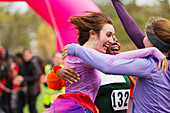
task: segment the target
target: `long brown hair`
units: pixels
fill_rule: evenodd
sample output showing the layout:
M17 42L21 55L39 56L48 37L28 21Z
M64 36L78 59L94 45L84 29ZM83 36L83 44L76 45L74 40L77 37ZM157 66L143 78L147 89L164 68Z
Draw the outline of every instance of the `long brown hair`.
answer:
M98 36L100 32L100 31L105 24L109 24L113 25L113 21L111 19L107 14L98 12L86 11L82 13L86 15L81 16L79 15L74 15L70 17L68 21L72 24L73 24L75 28L79 31L78 34L78 41L80 45L84 45L86 41L87 42L89 38L89 31L92 30L97 33Z
M152 27L154 32L157 36L157 37L163 41L164 42L168 44L170 44L170 21L164 18L158 17L152 17L148 20L151 21L152 21L152 26L150 27Z

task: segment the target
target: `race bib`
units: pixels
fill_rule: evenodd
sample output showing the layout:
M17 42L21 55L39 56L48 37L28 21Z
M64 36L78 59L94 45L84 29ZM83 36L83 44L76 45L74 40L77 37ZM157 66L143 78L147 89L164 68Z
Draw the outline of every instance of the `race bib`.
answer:
M128 109L128 105L130 93L130 89L124 89L120 90L113 90L111 96L112 108L113 106L114 111Z

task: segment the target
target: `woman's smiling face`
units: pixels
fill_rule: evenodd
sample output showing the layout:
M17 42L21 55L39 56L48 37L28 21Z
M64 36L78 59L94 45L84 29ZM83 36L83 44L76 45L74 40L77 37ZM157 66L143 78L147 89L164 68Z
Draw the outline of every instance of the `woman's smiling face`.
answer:
M114 38L115 31L112 25L110 24L105 24L102 28L98 36L96 42L97 40L95 48L93 48L100 52L105 53L106 53L106 51L110 44L113 43L113 36Z

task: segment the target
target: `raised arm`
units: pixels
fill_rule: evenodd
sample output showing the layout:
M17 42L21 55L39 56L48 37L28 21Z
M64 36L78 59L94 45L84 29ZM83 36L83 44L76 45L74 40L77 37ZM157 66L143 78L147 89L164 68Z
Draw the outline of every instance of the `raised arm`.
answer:
M96 50L88 48L84 48L77 44L71 44L68 49L68 55L74 55L78 56L77 55L81 57L82 56L86 56L86 55L90 56L93 53L98 56L100 56L106 59L113 60L126 59L130 59L139 58L146 57L151 55L156 58L160 61L162 61L165 57L157 48L153 47L142 49L135 50L124 52L119 53L121 54L113 55L103 54L99 52L96 51Z
M112 2L117 13L124 27L124 28L128 35L134 43L139 49L142 48L144 48L143 40L145 36L140 29L133 19L128 13L121 2L119 1L121 0L112 0Z

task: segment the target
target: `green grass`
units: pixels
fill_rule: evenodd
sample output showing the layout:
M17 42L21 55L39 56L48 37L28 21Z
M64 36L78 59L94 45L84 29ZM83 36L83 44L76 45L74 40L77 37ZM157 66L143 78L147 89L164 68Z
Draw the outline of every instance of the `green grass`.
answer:
M45 90L45 88L43 84L41 84L41 92L37 98L36 106L38 113L42 113L45 109L44 105L43 104L43 98ZM27 105L26 103L26 106L24 108L24 113L29 113L28 103Z

